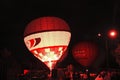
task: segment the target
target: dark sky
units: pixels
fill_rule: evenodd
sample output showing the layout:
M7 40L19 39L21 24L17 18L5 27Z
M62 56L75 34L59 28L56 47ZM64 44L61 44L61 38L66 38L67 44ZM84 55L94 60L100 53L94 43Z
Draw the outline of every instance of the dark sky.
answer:
M56 16L61 18L65 20L69 25L71 29L71 32L73 36L72 41L75 42L79 41L79 39L90 36L94 37L97 33L101 32L105 32L108 28L114 27L110 25L112 25L115 21L119 26L118 22L119 23L119 1L113 0L115 1L104 0L94 1L96 0L84 1L75 0L77 1L70 0L64 1L45 0L39 0L35 1L27 0L21 0L17 1L13 0L2 0L1 3L2 3L1 18L2 30L1 28L2 35L1 35L4 39L8 41L6 38L11 37L9 40L10 42L13 38L13 42L14 42L14 38L22 38L25 26L32 20L39 17L46 16ZM115 28L118 28L118 26L115 25ZM7 36L4 36L5 35ZM4 40L3 41L4 43Z
M1 14L1 30L0 28L1 36L1 42L2 48L9 48L20 58L24 57L29 54L24 54L24 52L26 53L27 51L25 46L23 42L23 34L25 26L32 20L39 17L46 16L54 16L59 17L65 20L69 25L70 26L72 35L70 48L75 44L81 40L90 39L92 40L96 38L97 33L104 33L110 28L115 28L119 29L120 13L120 5L119 7L120 2L116 0L112 1L108 0L88 0L90 1L82 0L39 0L2 0L1 3L1 8L2 8L0 12Z

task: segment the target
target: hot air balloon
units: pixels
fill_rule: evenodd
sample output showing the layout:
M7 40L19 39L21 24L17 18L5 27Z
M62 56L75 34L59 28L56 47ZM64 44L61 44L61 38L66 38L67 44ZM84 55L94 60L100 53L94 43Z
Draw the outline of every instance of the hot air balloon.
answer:
M26 27L24 33L24 41L28 49L34 56L47 65L50 70L50 71L55 67L56 63L61 57L67 49L68 46L70 41L71 35L69 26L63 19L56 17L46 16L48 17L42 17L32 20Z
M97 45L95 43L88 41L82 41L84 42L80 42L73 47L72 52L74 59L80 64L85 67L89 67L93 62L96 58L98 51Z

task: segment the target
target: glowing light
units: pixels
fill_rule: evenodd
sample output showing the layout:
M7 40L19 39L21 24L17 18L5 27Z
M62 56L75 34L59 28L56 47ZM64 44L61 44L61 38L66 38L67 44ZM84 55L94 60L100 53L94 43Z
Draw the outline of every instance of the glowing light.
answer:
M115 36L117 34L115 32L111 32L110 34L111 36Z
M24 38L26 44L28 48L33 54L33 55L43 62L51 69L55 66L51 66L54 65L57 61L58 60L59 60L62 55L63 55L67 48L69 40L71 39L69 39L70 37L70 33L66 31L48 31L50 32L45 32L33 34L28 36ZM38 38L36 39L40 38L39 44L38 42L37 45L35 45L37 41L35 39Z
M40 60L46 64L49 68L51 70L54 66L56 64L57 60L59 60L61 56L62 56L64 51L66 50L67 46L66 45L60 46L62 45L58 46L54 46L44 47L32 49L31 51L33 54L35 56ZM32 48L32 47L31 46L31 48Z
M110 33L111 38L112 37L116 36L116 32L112 31Z
M66 49L67 46L52 46L52 47L38 48L31 51L33 54L35 56L40 60L43 62L51 69L55 66L53 66L57 61L58 59L59 61L60 57L65 53L63 53Z
M67 23L63 20L59 18L55 17L41 17L43 18L39 18L32 21L28 24L25 30L24 35L24 41L26 45L26 46L31 53L37 58L47 65L50 70L53 69L57 61L59 60L66 50L70 41L71 35L69 27Z
M98 33L98 37L102 36L100 35L102 34Z
M110 30L109 33L108 33L110 38L116 38L118 33L117 32L116 30Z

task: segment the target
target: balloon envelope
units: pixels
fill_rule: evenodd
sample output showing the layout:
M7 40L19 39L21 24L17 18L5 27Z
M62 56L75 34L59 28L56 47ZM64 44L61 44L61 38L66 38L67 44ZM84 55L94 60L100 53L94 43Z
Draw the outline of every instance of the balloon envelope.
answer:
M86 41L84 42L80 42L76 45L73 47L72 53L75 60L80 64L87 67L91 65L92 63L96 58L98 51L97 45L95 43Z
M25 30L24 35L24 41L27 47L33 55L43 62L51 69L55 66L56 62L59 60L66 50L70 41L71 35L69 27L67 23L63 20L59 18L55 17L41 17L43 18L39 18L32 21L28 24Z

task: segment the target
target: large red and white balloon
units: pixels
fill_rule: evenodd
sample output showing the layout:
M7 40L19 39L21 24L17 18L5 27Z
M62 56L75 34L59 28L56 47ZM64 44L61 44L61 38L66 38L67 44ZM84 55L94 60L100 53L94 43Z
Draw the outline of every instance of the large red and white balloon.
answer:
M38 18L30 22L26 27L24 33L24 41L27 47L32 54L47 65L50 69L51 71L52 67L53 69L55 65L58 60L59 60L66 50L69 44L71 36L70 29L68 25L63 19L56 17L40 17L42 18Z
M96 58L98 52L98 48L96 44L92 42L86 41L82 42L80 42L73 47L72 52L74 59L80 64L86 67L90 66Z

